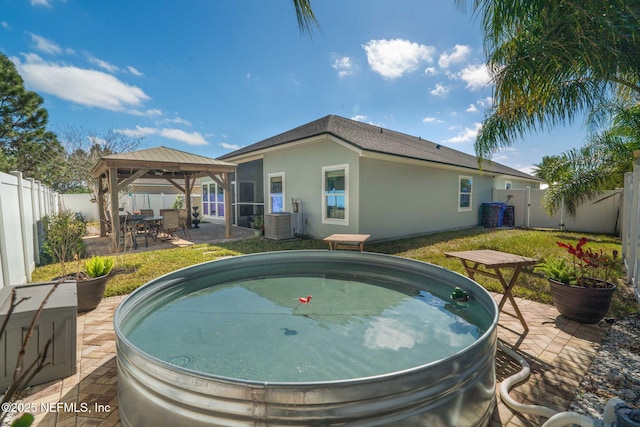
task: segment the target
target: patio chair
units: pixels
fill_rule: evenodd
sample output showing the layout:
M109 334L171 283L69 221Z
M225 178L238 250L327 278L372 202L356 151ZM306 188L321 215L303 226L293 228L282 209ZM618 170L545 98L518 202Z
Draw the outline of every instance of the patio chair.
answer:
M180 228L179 219L179 215L177 211L172 210L168 210L163 213L162 228L161 230L165 235L168 239L173 239L178 237L176 233Z
M140 214L144 217L152 217L154 216L154 212L153 209L140 209Z
M180 209L178 210L179 218L179 226L184 235L190 237L190 234L187 227L189 219L189 215L186 209Z
M137 239L143 237L145 241L145 246L148 246L146 227L142 215L126 215L121 223L122 225L122 235L121 239L126 251L126 244L127 238L130 240L132 249L138 249Z

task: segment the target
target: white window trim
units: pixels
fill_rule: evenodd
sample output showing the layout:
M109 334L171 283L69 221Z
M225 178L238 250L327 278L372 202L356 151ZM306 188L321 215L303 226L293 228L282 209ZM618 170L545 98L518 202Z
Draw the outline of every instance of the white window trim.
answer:
M212 194L211 193L211 188L213 187L215 191L215 202L206 201L209 205L209 213L205 215L202 211L203 218L204 217L215 219L224 219L225 215L220 215L219 212L217 198L217 194L218 188L222 187L215 181L211 180L212 181L202 182L201 186L207 185L208 189L208 195ZM216 203L216 214L211 216L211 208L210 210L211 203ZM222 189L223 193L223 201L222 203L224 207L225 214L227 211L227 207L225 202L224 194L225 190ZM202 201L203 205L205 202L203 199Z
M278 172L276 173L269 173L267 182L268 182L268 208L269 213L273 213L272 201L271 196L271 177L282 177L282 188L283 208L283 212L287 210L285 205L286 201L285 184L285 172Z
M323 166L321 178L322 185L321 194L322 202L321 200L322 210L322 224L340 225L347 226L349 225L349 212L350 214L349 205L349 164L338 164L340 165ZM326 181L325 176L326 172L333 171L336 170L345 170L345 219L326 218L326 208L325 185Z
M469 176L465 176L459 175L457 183L457 200L458 212L467 212L472 210L473 204L473 177ZM471 181L471 191L468 193L464 193L464 194L469 194L469 207L460 207L460 197L463 193L462 193L460 189L460 183L462 179L467 179Z

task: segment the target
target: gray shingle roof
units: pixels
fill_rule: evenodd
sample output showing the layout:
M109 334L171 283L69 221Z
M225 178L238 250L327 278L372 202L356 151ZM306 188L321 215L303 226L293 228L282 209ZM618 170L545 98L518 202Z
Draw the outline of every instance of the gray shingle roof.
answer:
M333 115L329 115L320 119L266 139L219 157L221 160L234 158L234 157L324 134L330 134L353 146L366 151L391 155L478 170L478 161L477 157L467 154L421 138ZM481 167L483 171L535 180L539 180L528 174L495 162L486 160L482 162Z

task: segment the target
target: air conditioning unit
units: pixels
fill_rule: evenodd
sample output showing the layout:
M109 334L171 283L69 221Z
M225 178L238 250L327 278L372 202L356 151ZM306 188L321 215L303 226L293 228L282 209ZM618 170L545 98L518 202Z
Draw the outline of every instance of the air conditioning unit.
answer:
M281 212L279 213L275 213L265 214L265 237L269 239L280 240L293 238L292 232L291 213L287 212Z

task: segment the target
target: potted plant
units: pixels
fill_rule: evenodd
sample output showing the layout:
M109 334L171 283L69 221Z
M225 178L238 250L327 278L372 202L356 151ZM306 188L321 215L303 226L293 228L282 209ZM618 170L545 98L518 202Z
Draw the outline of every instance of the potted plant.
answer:
M52 261L57 261L60 266L60 275L53 280L72 280L76 282L78 303L78 312L88 311L94 309L102 299L113 265L113 259L106 257L94 257L86 261L82 269L81 258L85 251L83 238L86 233L86 224L83 218L70 211L62 211L44 219L45 239L45 255L49 256ZM75 263L75 272L68 271L68 264L73 259Z
M100 302L104 294L113 266L113 259L109 257L99 256L95 256L85 261L84 267L84 272L76 273L77 285L78 312L89 311L95 309Z
M571 257L571 261L564 258L549 258L535 267L534 271L544 272L549 280L553 301L560 314L569 319L584 323L591 324L599 322L605 315L609 309L616 286L613 282L613 269L618 259L618 253L615 249L610 257L602 250L596 251L584 247L588 241L584 236L575 246L561 242L557 242L558 246L567 250Z
M256 215L252 224L252 228L254 229L254 235L257 237L262 236L264 228L264 219L263 215Z

